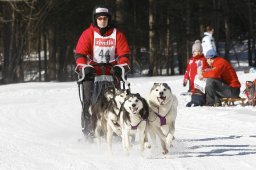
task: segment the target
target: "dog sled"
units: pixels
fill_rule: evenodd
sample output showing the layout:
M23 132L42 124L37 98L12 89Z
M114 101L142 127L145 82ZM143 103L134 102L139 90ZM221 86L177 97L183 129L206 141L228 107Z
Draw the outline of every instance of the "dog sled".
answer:
M129 70L129 65L125 65L128 66L128 71L124 69L124 65L118 65L112 66L111 64L111 67L115 67L117 69L122 73L118 75L112 73L112 75L95 75L95 71L93 66L92 65L82 64L78 64L76 68L75 67L75 71L78 77L77 83L78 85L78 89L79 97L82 107L81 120L82 132L84 133L85 137L89 137L89 138L94 136L93 132L90 130L92 129L91 116L88 110L90 105L93 103L97 102L97 100L100 95L107 87L111 87L120 89L124 89L126 88L130 89L130 84L127 80L127 73Z
M234 106L237 101L240 105L244 106L248 105L255 106L256 104L256 79L253 81L246 81L245 86L246 84L246 87L244 91L243 92L246 96L248 98L222 98L221 101L223 106Z
M246 98L222 98L221 100L222 106L235 106L235 103L238 102L239 102L240 105L245 106L245 102Z

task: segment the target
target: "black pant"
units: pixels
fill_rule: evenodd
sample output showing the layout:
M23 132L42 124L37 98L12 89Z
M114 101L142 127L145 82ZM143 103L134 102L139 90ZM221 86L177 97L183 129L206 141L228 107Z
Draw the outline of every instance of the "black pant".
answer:
M205 90L206 96L206 104L212 106L216 103L219 102L220 102L220 98L238 98L240 93L240 88L234 88L229 86L220 80L216 79L208 78L207 77Z
M93 91L93 86L94 82L92 81L84 81L82 85L82 97L83 103L82 110L81 119L82 133L83 131L84 135L88 135L90 132L91 127L90 129L91 124L90 122L89 105L90 107Z
M114 86L113 82L105 81L100 81L96 82L92 81L84 81L83 84L83 90L82 88L83 94L82 93L83 101L83 107L82 111L81 120L82 131L86 136L90 133L92 133L92 127L91 116L89 113L89 107L90 105L95 103L97 100L100 94L105 88L110 86Z

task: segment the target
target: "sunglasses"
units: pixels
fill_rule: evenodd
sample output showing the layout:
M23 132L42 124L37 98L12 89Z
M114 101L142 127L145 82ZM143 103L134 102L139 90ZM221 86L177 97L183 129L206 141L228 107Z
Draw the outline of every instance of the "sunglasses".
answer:
M98 17L97 20L101 21L102 20L106 21L107 19L108 21L108 17Z

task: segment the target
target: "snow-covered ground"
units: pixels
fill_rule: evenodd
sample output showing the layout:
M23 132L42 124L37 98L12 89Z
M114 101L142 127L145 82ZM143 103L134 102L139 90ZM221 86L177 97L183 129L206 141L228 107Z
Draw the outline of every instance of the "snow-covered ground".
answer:
M169 154L164 157L160 155L161 150L160 147L147 150L141 155L136 142L130 155L125 155L123 151L119 140L114 140L112 156L108 151L105 143L100 146L93 143L89 143L84 140L80 128L80 115L81 107L78 95L77 82L61 83L52 82L50 83L29 83L6 85L0 86L0 169L3 170L173 170L171 169L180 170L186 169L193 170L254 170L256 167L256 107L248 106L244 107L240 106L230 107L204 107L186 108L185 105L190 98L179 94L188 89L182 86L182 80L183 76L174 76L170 77L160 77L130 78L132 92L138 92L146 98L150 89L154 82L167 82L171 87L173 92L178 98L179 102L174 145ZM246 80L252 80L256 77L256 73L248 73L238 72L239 79L242 84L241 90L244 89Z

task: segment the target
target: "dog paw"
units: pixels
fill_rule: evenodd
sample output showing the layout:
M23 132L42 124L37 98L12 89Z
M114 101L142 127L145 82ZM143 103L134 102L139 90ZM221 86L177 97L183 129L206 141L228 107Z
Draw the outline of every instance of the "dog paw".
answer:
M162 152L163 155L166 155L168 152L167 148L166 150L165 148Z
M169 134L166 139L166 147L169 148L173 146L172 144L173 136L174 135Z
M146 142L144 144L144 148L150 149L151 147L150 143Z

